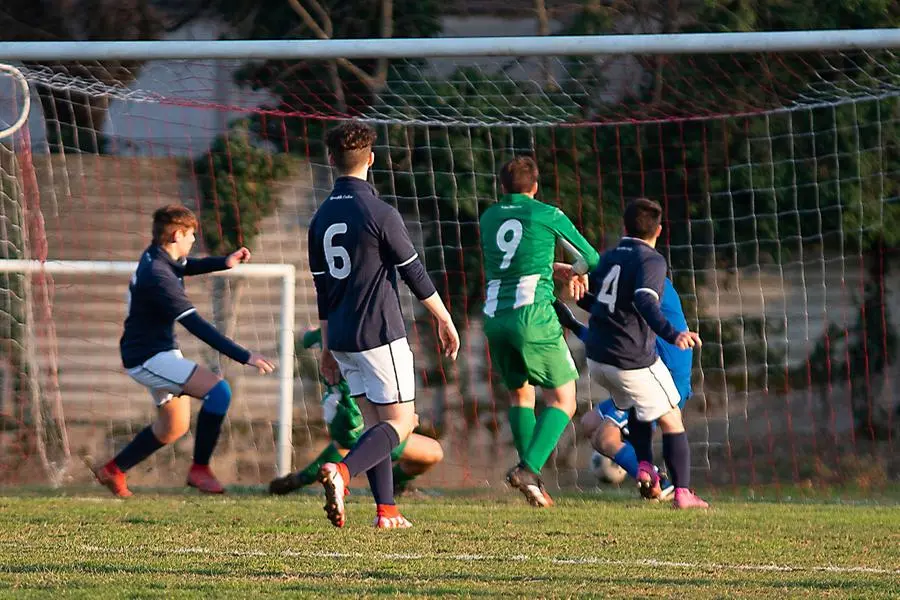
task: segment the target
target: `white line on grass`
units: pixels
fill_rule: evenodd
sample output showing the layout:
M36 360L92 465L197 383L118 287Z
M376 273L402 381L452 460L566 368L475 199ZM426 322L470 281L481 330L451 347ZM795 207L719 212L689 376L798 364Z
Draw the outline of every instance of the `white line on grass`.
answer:
M387 553L374 557L386 560L438 560L464 562L494 561L499 562L534 562L565 565L600 565L630 567L660 567L693 570L716 571L721 570L771 572L822 572L842 574L855 574L900 575L900 569L894 569L859 566L811 565L739 564L669 561L653 559L633 559L629 560L592 557L566 558L519 555L506 556L471 554L447 554ZM83 545L79 549L85 552L109 554L123 554L127 552L144 552L156 554L196 554L222 556L275 558L280 557L316 559L326 558L339 559L374 558L369 554L354 552L331 552L286 550L274 552L259 550L220 550L202 547L160 548L137 546L115 548Z

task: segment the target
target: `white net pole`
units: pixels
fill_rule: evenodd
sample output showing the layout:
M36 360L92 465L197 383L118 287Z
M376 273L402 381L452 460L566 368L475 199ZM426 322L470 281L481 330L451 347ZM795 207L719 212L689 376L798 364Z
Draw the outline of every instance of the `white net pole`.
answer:
M291 468L292 443L291 439L293 398L295 279L295 266L288 264L243 264L227 271L212 273L211 276L241 277L255 279L277 278L281 280L281 310L278 349L279 389L278 410L279 420L276 432L276 469L280 475L286 474ZM42 261L19 259L0 260L0 272L29 274L40 273L63 275L131 275L137 267L137 263L122 261L82 261L74 260Z

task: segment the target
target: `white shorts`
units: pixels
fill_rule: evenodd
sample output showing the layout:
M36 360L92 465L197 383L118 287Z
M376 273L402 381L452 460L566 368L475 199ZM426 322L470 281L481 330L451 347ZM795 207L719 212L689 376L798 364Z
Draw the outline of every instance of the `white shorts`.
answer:
M157 407L161 406L170 400L173 396L182 395L183 385L187 382L197 369L198 365L192 361L184 358L180 350L175 349L158 353L140 365L127 370L128 374L136 381L147 388L151 394Z
M335 351L331 352L339 365L341 373L348 383L351 396L364 396L375 404L390 404L413 401L415 397L415 376L413 355L406 338L401 338L386 345L358 352Z
M617 409L627 411L633 407L639 420L645 422L653 422L679 406L680 397L670 372L659 357L656 362L648 368L624 370L608 364L600 363L588 359L590 374L594 381L608 390Z

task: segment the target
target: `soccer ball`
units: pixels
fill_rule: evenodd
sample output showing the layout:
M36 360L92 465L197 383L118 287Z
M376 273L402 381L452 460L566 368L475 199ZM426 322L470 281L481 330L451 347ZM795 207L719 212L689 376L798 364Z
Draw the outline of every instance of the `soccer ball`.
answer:
M623 482L627 476L626 471L612 461L612 460L598 452L594 451L591 458L590 466L590 470L599 481L614 484L619 484Z

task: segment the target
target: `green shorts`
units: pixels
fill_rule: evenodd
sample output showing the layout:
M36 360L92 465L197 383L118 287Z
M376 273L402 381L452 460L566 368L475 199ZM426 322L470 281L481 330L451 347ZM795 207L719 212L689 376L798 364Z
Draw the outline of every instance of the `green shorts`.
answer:
M554 389L578 378L578 372L564 338L563 331L552 305L543 303L499 312L493 317L486 317L484 321L484 332L488 340L492 366L500 375L506 387L511 390L518 389L527 383L546 389Z
M349 450L354 446L361 436L365 429L363 416L356 402L349 394L349 389L343 381L340 386L334 389L340 391L341 395L334 408L335 412L328 425L329 436L338 447ZM404 440L391 452L391 461L398 460L408 441Z

